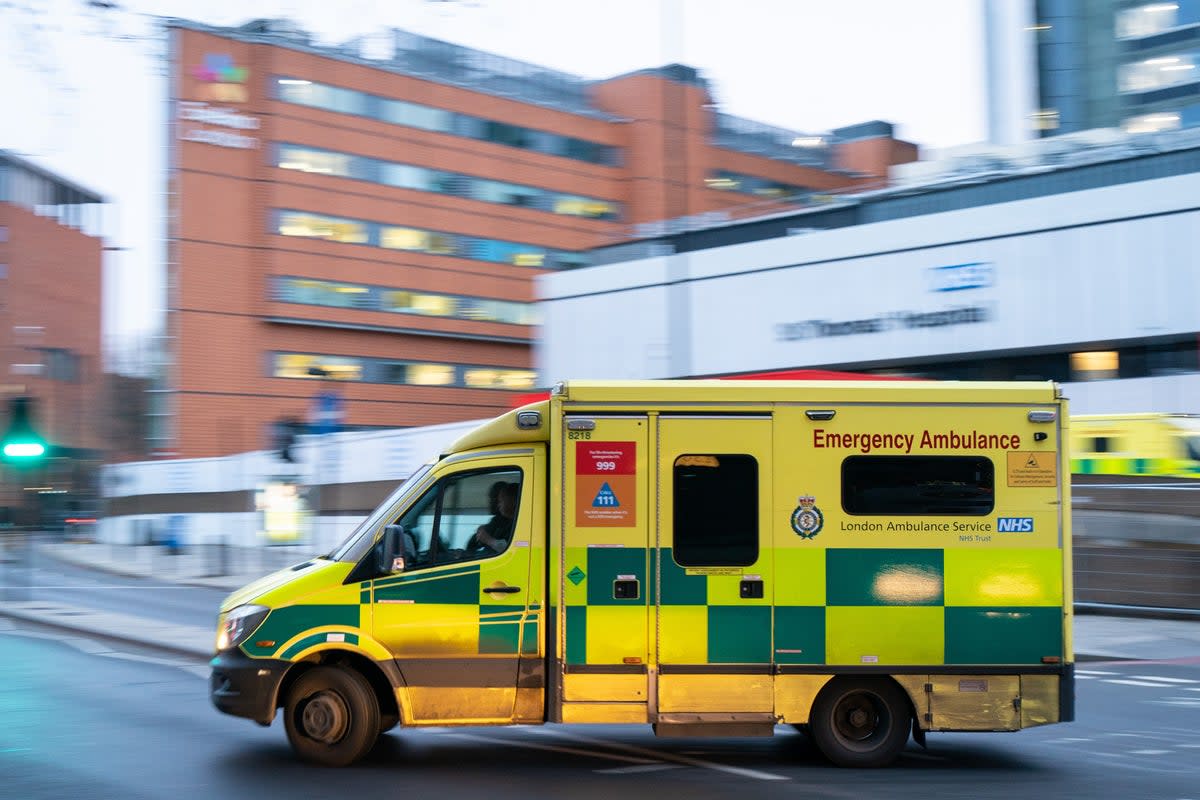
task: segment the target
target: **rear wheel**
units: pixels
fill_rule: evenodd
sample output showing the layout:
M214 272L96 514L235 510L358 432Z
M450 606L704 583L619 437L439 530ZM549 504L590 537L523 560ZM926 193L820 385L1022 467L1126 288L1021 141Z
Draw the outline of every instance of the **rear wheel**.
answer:
M313 668L299 677L289 691L285 707L285 727L289 741L296 753L306 760L328 766L346 766L358 760L370 750L379 735L381 722L378 702L368 683L359 673L349 669L324 666Z
M849 767L882 767L892 762L907 743L912 716L907 696L893 683L885 679L857 679L840 677L832 679L820 693L814 703L809 723L812 738L823 754L835 765Z

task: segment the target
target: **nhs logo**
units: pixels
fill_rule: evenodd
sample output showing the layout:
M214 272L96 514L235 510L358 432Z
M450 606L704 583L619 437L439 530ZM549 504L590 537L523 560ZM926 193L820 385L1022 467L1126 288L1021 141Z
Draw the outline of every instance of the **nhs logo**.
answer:
M997 532L1030 533L1034 531L1033 517L1001 517L997 519Z
M990 287L995 284L995 266L988 262L975 262L929 268L926 272L928 287L931 292L947 292Z

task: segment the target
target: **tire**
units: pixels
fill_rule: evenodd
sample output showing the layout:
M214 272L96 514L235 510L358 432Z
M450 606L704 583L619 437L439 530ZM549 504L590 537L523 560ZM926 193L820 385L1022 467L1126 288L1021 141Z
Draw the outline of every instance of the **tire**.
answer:
M378 702L368 682L357 672L347 668L322 666L313 668L299 677L289 690L285 706L285 727L288 739L294 751L305 760L325 766L346 766L358 760L368 752L377 740L381 722Z
M886 679L862 679L835 677L820 693L814 702L809 724L812 738L820 751L835 765L845 767L875 768L888 765L897 757L907 742L912 721L911 708L907 697L897 685Z

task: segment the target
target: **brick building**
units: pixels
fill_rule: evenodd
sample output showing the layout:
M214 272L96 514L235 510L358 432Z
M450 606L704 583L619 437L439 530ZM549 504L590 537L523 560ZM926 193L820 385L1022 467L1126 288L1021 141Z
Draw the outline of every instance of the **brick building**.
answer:
M693 68L673 64L595 82L397 30L387 38L335 48L314 46L303 32L282 21L258 21L236 28L217 28L174 19L168 23L171 67L168 197L168 339L172 355L152 436L160 453L197 458L266 447L273 420L314 418L316 408L337 409L347 427L407 427L489 416L510 406L512 394L545 383L533 372L531 348L539 332L533 279L544 272L587 266L590 250L685 221L790 208L838 191L880 184L892 164L916 159L916 147L894 139L886 122L853 126L830 138L809 137L716 112L705 80Z
M7 429L11 397L32 396L36 429L54 448L37 477L42 497L32 504L22 493L30 481L10 470L6 471L0 508L65 505L86 481L80 474L80 463L97 459L105 443L101 402L103 381L101 357L101 282L102 240L89 232L99 230L102 197L6 151L0 150L0 371L0 425Z

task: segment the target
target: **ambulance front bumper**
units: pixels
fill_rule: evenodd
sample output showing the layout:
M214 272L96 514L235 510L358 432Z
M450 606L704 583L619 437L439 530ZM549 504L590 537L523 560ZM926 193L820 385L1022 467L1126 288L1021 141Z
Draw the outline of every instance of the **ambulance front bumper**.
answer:
M285 661L270 659L252 659L237 649L220 653L211 661L210 698L213 704L219 711L235 716L251 719L264 726L269 726L275 715L280 682L291 664Z

